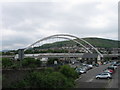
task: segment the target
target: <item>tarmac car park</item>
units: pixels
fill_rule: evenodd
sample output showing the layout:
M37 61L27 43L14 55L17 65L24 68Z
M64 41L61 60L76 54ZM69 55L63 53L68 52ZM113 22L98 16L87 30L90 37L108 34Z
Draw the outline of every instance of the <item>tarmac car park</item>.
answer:
M106 65L104 64L109 65L106 69L104 69L102 73L97 74L96 77L97 77L101 79L102 77L105 78L105 76L108 80L108 78L112 78L112 76L115 72L117 68L119 65L120 64L112 63L113 64L107 63L106 62L102 65ZM81 65L80 63L80 67L78 67L75 69L78 74L79 72L79 76L81 74L87 73L88 70L89 72L89 70L99 66L101 65L97 64L95 65L82 63Z
M111 65L111 62L108 62L108 63L100 65L98 66L100 67L95 66L95 64L94 64L92 69L87 70L87 73L81 74L77 80L75 80L76 86L78 88L117 88L119 87L118 83L119 85L118 80L118 74L120 71L120 67L119 65L120 63L112 63ZM114 67L114 64L117 64L117 68ZM84 65L85 67L85 64Z

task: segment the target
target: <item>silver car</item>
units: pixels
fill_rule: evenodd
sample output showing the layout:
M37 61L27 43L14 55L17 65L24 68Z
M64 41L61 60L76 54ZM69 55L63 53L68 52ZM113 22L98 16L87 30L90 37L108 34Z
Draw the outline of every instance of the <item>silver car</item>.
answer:
M87 73L85 72L87 71L82 68L76 68L76 71L80 74L82 74Z
M96 74L96 79L100 79L104 78L108 79L112 79L112 77L110 73L102 73L97 75Z

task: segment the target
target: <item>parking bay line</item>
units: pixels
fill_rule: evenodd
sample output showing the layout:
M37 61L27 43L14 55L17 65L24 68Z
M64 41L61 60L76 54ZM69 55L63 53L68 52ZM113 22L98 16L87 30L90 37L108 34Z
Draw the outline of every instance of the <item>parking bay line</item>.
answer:
M111 88L111 86L110 85L112 80L110 80L112 79L108 80L108 82L105 88Z
M85 82L91 82L95 79L93 78L90 79Z
M80 77L75 80L76 81L82 78L83 77Z

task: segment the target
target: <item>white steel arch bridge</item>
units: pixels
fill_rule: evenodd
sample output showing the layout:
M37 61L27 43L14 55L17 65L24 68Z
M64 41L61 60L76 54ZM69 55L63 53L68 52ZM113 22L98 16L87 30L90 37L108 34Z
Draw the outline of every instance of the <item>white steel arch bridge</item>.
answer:
M92 54L93 52L86 47L86 46L81 43L81 41L85 43L96 51L97 54L102 58L103 58L103 55L99 52L97 48L96 48L91 44L85 40L76 36L67 34L55 34L57 35L52 35L41 39L33 43L24 49L25 52L27 49L31 48L38 43L39 43L46 40L50 39L59 38L70 40L80 45L81 46L87 51Z

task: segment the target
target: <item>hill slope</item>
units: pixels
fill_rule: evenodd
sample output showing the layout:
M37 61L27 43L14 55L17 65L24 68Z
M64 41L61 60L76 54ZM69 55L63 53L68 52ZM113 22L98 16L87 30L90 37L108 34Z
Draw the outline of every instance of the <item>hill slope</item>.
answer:
M120 45L120 41L113 40L100 38L82 38L87 41L91 44L96 47L109 48L118 48L118 42ZM44 48L50 48L55 47L53 48L57 47L68 46L72 46L76 44L75 42L71 41L61 41L59 42L51 43L49 44L45 44L39 47L35 47L38 48L46 49ZM83 45L84 43L80 41Z
M117 48L118 46L118 42L120 45L120 41L113 40L100 38L85 38L83 39L87 41L96 47L110 48Z

